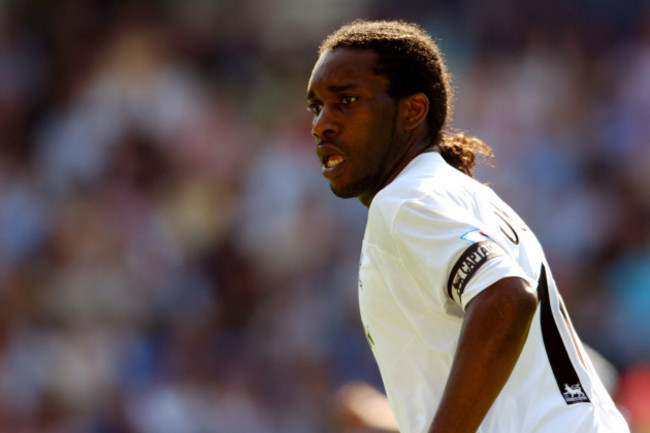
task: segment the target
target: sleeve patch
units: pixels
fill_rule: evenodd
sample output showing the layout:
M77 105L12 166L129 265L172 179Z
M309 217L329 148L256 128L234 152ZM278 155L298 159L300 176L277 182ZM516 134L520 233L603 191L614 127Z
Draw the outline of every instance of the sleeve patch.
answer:
M501 249L495 242L486 240L474 244L465 251L454 265L450 274L447 287L449 297L460 305L460 299L468 283L476 272L486 263L491 259L504 254Z

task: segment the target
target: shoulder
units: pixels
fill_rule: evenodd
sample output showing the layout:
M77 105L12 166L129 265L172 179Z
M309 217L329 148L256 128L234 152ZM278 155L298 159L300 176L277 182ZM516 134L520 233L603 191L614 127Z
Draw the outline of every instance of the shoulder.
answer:
M439 153L429 152L418 156L388 185L375 196L369 210L369 218L381 218L388 222L393 221L403 207L425 207L430 211L436 213L454 213L464 210L468 210L474 207L477 195L485 194L489 188L447 164Z

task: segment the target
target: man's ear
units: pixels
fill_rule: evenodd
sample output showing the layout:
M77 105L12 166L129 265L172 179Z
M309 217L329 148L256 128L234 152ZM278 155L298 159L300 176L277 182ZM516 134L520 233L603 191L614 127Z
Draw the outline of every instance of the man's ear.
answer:
M425 122L429 109L429 101L427 96L422 93L417 93L403 98L400 104L403 112L402 117L404 128L408 130L414 129L424 122Z

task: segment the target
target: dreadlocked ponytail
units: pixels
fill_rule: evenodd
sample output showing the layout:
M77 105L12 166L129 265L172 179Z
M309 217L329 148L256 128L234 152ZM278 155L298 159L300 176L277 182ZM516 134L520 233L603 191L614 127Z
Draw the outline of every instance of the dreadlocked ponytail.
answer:
M465 136L462 132L454 135L444 134L439 145L441 154L447 163L469 176L473 177L473 172L476 165L477 154L489 159L493 158L493 152L491 148L478 138Z

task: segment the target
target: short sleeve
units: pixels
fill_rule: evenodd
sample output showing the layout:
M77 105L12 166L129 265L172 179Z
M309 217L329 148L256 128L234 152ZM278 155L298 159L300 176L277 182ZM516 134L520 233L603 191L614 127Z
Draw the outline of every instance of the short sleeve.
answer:
M471 299L483 290L503 278L516 276L528 279L524 271L508 253L506 249L493 240L488 231L474 215L458 206L445 207L435 204L415 200L403 203L397 213L392 225L392 232L399 254L421 289L423 297L432 299L441 305L451 300L464 310Z

